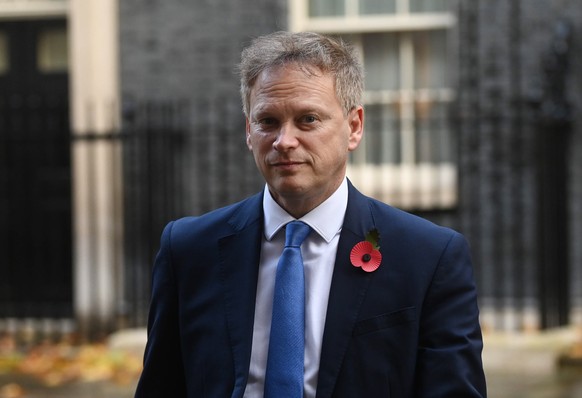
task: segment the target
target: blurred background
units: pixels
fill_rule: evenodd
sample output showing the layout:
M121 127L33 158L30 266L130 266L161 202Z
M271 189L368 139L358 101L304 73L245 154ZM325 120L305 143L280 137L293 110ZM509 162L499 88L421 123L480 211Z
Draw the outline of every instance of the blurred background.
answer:
M462 232L471 243L486 346L484 356L491 397L582 397L582 112L582 2L575 0L37 0L0 0L0 397L129 397L140 369L148 307L151 269L162 228L169 220L186 215L196 215L243 198L261 189L263 182L244 143L244 125L235 67L242 49L254 37L277 30L312 31L344 37L359 49L366 71L366 134L361 148L350 158L349 177L364 193Z

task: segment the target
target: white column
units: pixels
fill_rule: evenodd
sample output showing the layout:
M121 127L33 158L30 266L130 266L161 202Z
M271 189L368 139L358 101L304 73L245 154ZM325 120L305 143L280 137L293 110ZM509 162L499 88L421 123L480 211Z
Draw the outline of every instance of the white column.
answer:
M105 332L112 327L121 293L122 279L121 266L123 258L121 159L120 142L114 137L119 131L118 23L117 0L70 0L69 30L71 62L71 121L74 137L72 149L74 219L74 294L75 310L82 332Z

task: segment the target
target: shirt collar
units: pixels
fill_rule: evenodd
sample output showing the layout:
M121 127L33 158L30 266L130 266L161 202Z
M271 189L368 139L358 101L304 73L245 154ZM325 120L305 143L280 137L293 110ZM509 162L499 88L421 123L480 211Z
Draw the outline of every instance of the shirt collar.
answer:
M307 224L322 237L325 241L329 243L342 227L348 200L348 191L347 180L345 177L337 190L327 199L317 207L299 219ZM263 200L264 224L264 235L269 242L281 228L289 222L295 219L276 203L269 191L267 185L265 185Z

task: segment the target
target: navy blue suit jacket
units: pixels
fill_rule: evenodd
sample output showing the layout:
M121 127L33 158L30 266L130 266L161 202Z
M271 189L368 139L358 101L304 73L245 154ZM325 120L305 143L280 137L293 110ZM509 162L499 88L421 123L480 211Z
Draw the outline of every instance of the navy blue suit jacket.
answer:
M340 238L332 281L324 333L317 391L317 398L342 397L455 397L484 397L486 393L481 359L482 343L475 288L467 243L461 235L362 195L349 183L348 206ZM242 397L247 380L250 360L259 259L263 229L262 193L243 201L198 217L185 218L171 223L164 230L153 274L153 292L148 325L148 340L144 360L144 368L135 397ZM368 273L351 265L349 255L353 246L364 239L371 229L377 229L381 236L382 263L376 271Z

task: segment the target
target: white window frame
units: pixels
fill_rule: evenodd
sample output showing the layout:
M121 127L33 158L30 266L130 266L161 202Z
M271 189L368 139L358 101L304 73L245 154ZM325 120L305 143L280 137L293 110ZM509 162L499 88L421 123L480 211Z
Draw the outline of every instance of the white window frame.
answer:
M342 16L309 18L308 13L308 0L289 1L290 31L313 31L326 34L352 35L357 38L359 34L377 32L393 32L399 34L400 75L400 85L398 90L366 91L364 95L364 104L389 104L397 102L400 106L399 118L400 124L401 162L397 164L373 164L366 161L366 152L362 147L353 153L353 161L348 166L348 175L364 193L399 207L410 209L444 209L454 207L457 203L457 166L454 162L422 163L417 162L415 151L415 100L431 100L441 103L451 103L456 95L452 88L421 90L414 88L414 51L412 34L417 31L440 30L451 30L456 24L456 18L452 12L426 13L411 13L409 9L409 0L397 0L396 13L381 15L358 15L358 0L346 0L346 14ZM362 49L361 43L356 39L353 44Z

